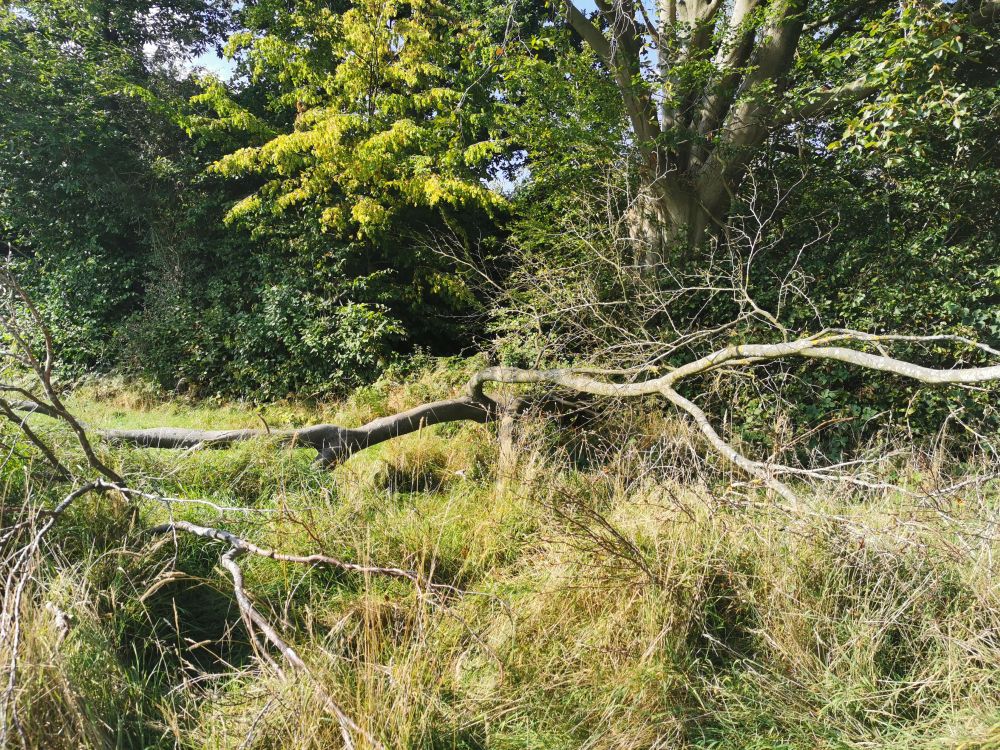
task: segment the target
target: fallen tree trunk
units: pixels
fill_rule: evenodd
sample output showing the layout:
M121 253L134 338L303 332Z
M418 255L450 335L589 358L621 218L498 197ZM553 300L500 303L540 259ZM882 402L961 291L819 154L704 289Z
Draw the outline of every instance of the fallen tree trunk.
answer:
M109 442L141 448L175 449L208 448L222 448L240 442L268 437L280 444L312 448L319 454L318 460L325 466L332 466L360 450L435 424L460 421L487 423L497 418L500 412L498 403L483 394L476 397L467 396L425 404L401 413L376 419L362 426L351 428L330 424L320 424L299 429L267 430L258 429L204 430L181 428L119 429L91 428L100 438ZM57 410L40 402L19 401L9 403L12 408L27 413L37 413L56 418L61 416Z
M102 430L98 433L106 440L138 447L167 448L221 447L238 442L265 437L274 438L283 444L309 447L316 450L323 465L332 466L360 450L416 431L422 428L445 422L468 421L484 423L494 420L498 412L496 402L484 396L479 398L464 397L422 405L398 414L379 418L357 428L348 428L330 424L323 424L300 429L271 431L257 429L222 431L204 431L179 428L157 428L146 430Z
M645 370L589 370L585 368L531 369L500 367L487 368L476 373L467 384L464 396L430 403L353 428L325 424L292 430L249 429L213 431L164 428L129 430L94 430L102 439L143 448L182 449L200 447L223 447L242 441L270 437L283 444L315 448L320 465L332 467L358 451L435 424L463 421L488 423L523 410L528 403L520 398L505 409L484 391L486 384L548 385L580 394L614 398L631 398L652 395L661 396L687 414L719 455L753 476L790 502L795 502L795 495L777 476L810 473L805 470L749 459L726 442L712 425L704 411L676 390L681 381L711 372L722 367L737 368L771 360L798 358L841 362L868 370L884 372L932 385L962 385L1000 381L1000 365L951 369L927 367L881 353L873 354L843 344L868 344L880 347L893 342L924 343L947 341L974 346L996 357L1000 352L959 337L873 335L855 331L829 330L816 335L782 343L729 346L675 368L658 377L616 383L608 378L636 375ZM61 417L60 408L37 401L10 402L15 409Z

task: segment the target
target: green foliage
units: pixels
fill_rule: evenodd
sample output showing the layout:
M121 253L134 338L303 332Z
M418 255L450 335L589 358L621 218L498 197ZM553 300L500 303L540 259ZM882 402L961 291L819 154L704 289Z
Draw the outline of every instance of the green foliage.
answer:
M393 27L409 41L401 59L387 47L395 38L376 24L374 3L339 15L302 8L297 20L268 13L266 4L247 4L240 11L249 31L232 39L231 50L253 74L230 84L211 78L196 81L177 66L179 57L215 44L229 20L224 5L181 0L161 7L151 23L139 4L18 4L3 11L0 142L0 234L13 245L15 264L52 325L66 374L90 368L126 368L166 387L245 394L258 399L345 389L375 378L397 351L419 344L451 352L469 339L463 316L477 302L462 277L421 238L446 229L460 237L490 235L488 212L502 205L478 180L493 152L485 143L470 149L478 120L451 106L461 93L444 85L464 69L462 86L472 83L470 63L455 52L465 40L449 10L432 4ZM261 146L289 157L279 183L264 174L237 177L237 161ZM277 201L235 222L248 193L273 197ZM333 228L327 220L337 208L371 221ZM378 70L338 63L363 53L381 56ZM364 100L369 72L379 80L378 99ZM297 104L305 109L293 133L285 132ZM322 185L336 172L341 186L332 192ZM365 112L388 109L392 117L370 118ZM315 142L294 156L300 138ZM286 188L302 198L277 198ZM413 86L422 86L424 94L407 96ZM305 59L288 51L296 44Z
M279 23L253 6L242 15L247 28L230 39L227 52L241 61L252 86L279 88L268 95L268 107L295 111L293 127L259 145L252 145L230 152L211 167L223 176L262 175L267 179L260 188L230 209L228 221L251 220L261 211L279 213L304 203L321 207L321 226L343 238L376 238L414 218L406 216L408 209L439 209L446 219L457 209L475 207L494 213L504 202L480 182L498 148L489 139L491 66L482 31L459 12L436 0L406 3L360 0L339 11L321 3L305 3L282 16ZM217 130L223 123L255 124L253 115L240 109L221 87L210 82L194 102L216 112L219 118L192 118L193 132Z
M608 74L598 66L593 52L588 48L580 48L563 27L544 26L531 36L527 44L514 46L505 54L501 69L505 103L498 116L506 140L508 161L504 163L508 180L522 180L514 197L518 224L529 224L572 209L578 201L581 188L600 183L616 165L620 166L629 149L621 100ZM518 235L518 245L529 245L533 242L522 232ZM534 242L552 242L552 237L537 236ZM521 170L528 170L531 176L526 179Z
M872 331L918 334L953 333L996 346L1000 341L1000 277L997 272L1000 226L994 206L1000 191L1000 161L996 147L1000 133L995 113L1000 92L992 83L1000 70L1000 49L991 37L924 5L910 4L898 17L890 15L871 23L862 39L833 53L834 57L870 66L874 80L885 81L885 93L854 112L815 126L807 136L829 143L796 159L779 159L773 168L782 180L799 183L788 194L773 232L784 234L767 263L778 269L791 267L802 247L827 230L830 235L804 252L797 265L808 285L809 304L787 306L787 321L797 329L815 330L825 325ZM948 398L929 390L918 392L891 379L869 378L862 380L845 368L826 368L818 385L835 393L839 409L858 394L875 411L892 410L917 431L934 432L950 409L963 408L967 417L982 413L990 397L951 393ZM981 363L976 351L944 345L929 352L932 361ZM763 273L754 292L772 307L776 303Z
M56 327L66 360L76 364L90 363L106 354L114 321L138 295L142 248L148 241L149 225L142 220L155 214L168 188L168 177L155 169L155 149L167 155L180 139L169 136L170 124L145 104L149 80L138 72L136 59L104 38L101 13L69 3L20 3L0 8L0 230L37 297L44 302L51 319L67 323Z
M906 161L923 158L927 138L951 140L961 153L958 134L968 117L984 123L976 109L984 98L996 95L989 83L989 58L996 56L995 43L988 31L967 23L962 15L944 15L939 7L922 2L908 2L900 9L892 9L866 23L863 33L830 50L816 50L801 61L804 70L814 66L818 75L829 76L832 69L839 76L854 75L879 91L878 95L863 104L846 118L841 139L827 143L827 149L849 148L858 154L874 148L887 154L887 166L901 165ZM952 130L941 130L942 123Z
M472 53L485 37L480 23L440 3L392 4L364 2L342 6L308 2L288 11L265 3L248 4L238 15L244 30L231 37L226 51L237 61L239 76L232 85L206 78L183 120L209 170L204 180L240 199L224 204L229 234L242 238L242 248L222 251L220 261L243 277L235 289L233 273L219 279L206 267L213 288L199 293L197 271L178 286L185 314L161 328L140 324L147 336L137 359L156 357L161 333L179 347L155 369L161 382L180 377L214 388L264 396L343 389L375 377L394 352L415 344L450 352L467 340L469 326L460 319L479 304L461 271L434 249L427 237L446 233L457 240L460 254L496 235L493 219L506 203L482 184L497 149L489 140L490 82ZM200 262L193 257L180 264L186 269ZM219 256L217 243L206 250Z
M216 242L178 247L157 271L157 286L147 295L145 307L125 320L126 366L153 376L161 384L172 389L180 380L183 388L203 393L222 392L253 394L256 399L282 397L293 392L312 393L339 391L377 376L407 332L385 304L385 273L351 278L351 261L357 262L358 248L350 244L329 248L317 232L305 227L294 243L255 240L243 232L221 229L221 205L208 212L202 206L192 206L192 221L217 222ZM215 271L219 268L228 269L224 276Z

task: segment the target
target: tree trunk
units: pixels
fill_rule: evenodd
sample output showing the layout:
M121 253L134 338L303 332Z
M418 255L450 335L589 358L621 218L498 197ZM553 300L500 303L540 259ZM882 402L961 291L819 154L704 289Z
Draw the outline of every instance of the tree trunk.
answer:
M663 204L650 195L648 187L644 187L627 211L625 216L630 240L633 247L636 264L645 270L649 271L664 263L670 256L670 248L676 238L672 233L676 228L665 213Z
M698 199L694 189L680 197L657 188L657 181L645 181L640 184L638 193L631 206L627 209L625 218L637 265L649 272L665 264L679 264L685 262L703 242L712 223L711 216Z

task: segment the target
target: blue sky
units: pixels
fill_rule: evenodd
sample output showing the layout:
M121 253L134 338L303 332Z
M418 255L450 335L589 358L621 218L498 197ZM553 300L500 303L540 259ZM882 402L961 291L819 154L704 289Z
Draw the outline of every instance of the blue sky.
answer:
M214 73L224 80L228 80L232 75L234 68L233 62L219 57L213 49L205 52L191 61L192 67L204 68L210 72Z

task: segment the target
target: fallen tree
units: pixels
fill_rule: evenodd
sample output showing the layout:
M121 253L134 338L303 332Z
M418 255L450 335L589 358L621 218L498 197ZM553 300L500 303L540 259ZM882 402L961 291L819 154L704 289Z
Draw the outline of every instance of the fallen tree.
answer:
M332 468L358 451L436 424L465 421L487 423L518 414L529 402L522 398L506 405L486 393L487 384L546 385L573 393L617 399L659 395L688 415L717 454L762 482L793 504L797 496L778 477L795 474L821 478L822 469L811 470L754 460L738 451L720 435L703 409L677 390L683 381L721 369L745 367L766 361L794 358L841 362L866 370L883 372L932 385L967 385L1000 381L1000 364L952 369L928 367L888 355L883 346L895 343L925 343L949 341L975 347L991 355L1000 356L999 351L961 337L877 335L835 328L796 340L778 343L730 345L656 376L640 378L660 368L652 367L622 371L581 368L533 369L490 367L475 373L460 397L430 403L353 428L324 424L298 429L191 430L180 428L161 428L126 430L94 430L103 440L143 448L184 449L225 447L242 441L270 438L281 444L316 449L318 464ZM66 419L68 413L52 392L49 402L41 398L6 403L9 409ZM879 346L882 352L874 354L854 347L860 345ZM614 378L628 378L627 382L614 382Z
M268 429L202 430L180 428L160 428L125 430L94 429L95 434L107 441L142 448L176 449L223 448L239 442L269 437L280 444L316 449L324 465L333 465L360 450L429 426L445 422L468 421L483 423L493 421L499 412L499 404L481 394L477 397L464 397L440 401L420 406L398 414L377 419L356 428L322 424L299 429L272 430ZM37 413L56 418L64 416L59 410L41 401L25 400L9 402L12 409L28 414Z

